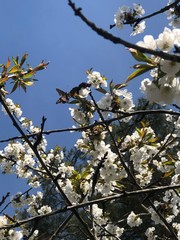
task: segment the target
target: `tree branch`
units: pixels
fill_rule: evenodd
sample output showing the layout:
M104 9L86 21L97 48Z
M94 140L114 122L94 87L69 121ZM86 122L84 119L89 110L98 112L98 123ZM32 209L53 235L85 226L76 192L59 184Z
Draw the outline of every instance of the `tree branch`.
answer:
M126 198L124 197L134 196L142 194L156 193L161 192L172 189L176 189L180 188L180 184L176 185L174 185L162 186L154 188L143 189L134 191L128 192L125 191L119 194L115 194L111 196L100 198L94 200L88 201L84 203L80 203L75 205L68 206L64 208L58 209L57 210L47 214L41 215L40 215L23 220L19 221L16 223L10 225L6 225L2 227L0 227L0 231L2 229L9 229L21 226L22 225L34 220L47 217L60 213L73 210L74 209L82 208L88 206L104 202L111 201L117 199Z
M135 19L129 20L131 21L124 22L124 24L131 24L135 23L134 27L139 23L144 20L155 16L159 14L165 13L163 12L170 10L168 9L175 7L173 8L177 7L178 3L179 5L179 0L176 0L176 1L157 11L143 17ZM111 27L109 28L115 27L113 26L117 26L114 24L109 26Z
M79 8L76 8L75 4L70 0L68 0L68 3L70 7L71 7L75 14L75 15L80 17L82 21L86 23L91 29L99 35L108 40L109 40L115 44L119 44L123 45L128 48L132 48L138 50L143 53L146 53L154 55L164 59L176 62L180 62L180 56L173 54L168 54L162 51L157 51L153 50L138 46L138 45L128 42L122 39L111 34L103 29L98 27L92 22L83 15L81 11L83 9Z
M170 110L148 110L140 110L132 112L114 111L102 109L99 110L104 111L108 111L110 112L122 114L122 116L119 116L115 118L107 119L109 120L104 120L104 122L109 124L115 121L124 119L124 118L142 114L146 115L157 114L167 114L176 116L180 116L180 112L178 112ZM47 135L54 133L67 132L80 132L96 127L94 126L103 125L103 123L98 121L95 121L93 124L86 126L75 128L53 129L55 130L53 130L43 131L42 134ZM16 137L7 138L9 139L0 140L0 143L8 142L11 141L24 138L22 137L24 136L14 136ZM26 136L27 138L34 137L39 133L34 133L32 134L26 134Z
M58 234L66 225L72 217L73 215L73 213L71 213L63 222L63 224L62 222L53 234L49 239L50 240L51 240L55 239Z

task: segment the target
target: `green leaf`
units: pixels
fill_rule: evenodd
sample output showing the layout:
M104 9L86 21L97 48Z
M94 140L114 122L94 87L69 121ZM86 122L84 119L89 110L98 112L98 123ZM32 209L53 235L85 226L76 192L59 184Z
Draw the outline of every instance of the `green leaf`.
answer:
M147 127L146 126L145 122L142 121L140 122L143 128Z
M22 66L26 60L28 56L28 54L24 54L20 62L20 66Z
M16 61L18 65L19 60L19 56L16 56Z
M19 71L19 65L16 65L14 66L10 69L8 73L10 73L8 74L14 73L18 71Z
M25 79L30 78L35 74L35 71L33 70L23 75L24 80Z
M163 166L172 166L173 164L174 163L170 160L169 160L165 162L164 161Z
M133 72L133 73L129 75L126 81L126 83L133 79L134 78L141 75L146 72L156 67L156 66L145 64L141 64L143 65L137 64L139 65L135 65L134 68L137 69L137 70Z
M73 100L67 103L71 104L76 104L80 103L79 100Z
M16 60L13 56L12 59L12 60L15 65L18 65L18 59L16 57Z
M31 86L35 83L32 81L23 81L24 84L28 86Z
M129 50L132 55L137 61L151 63L149 64L154 64L154 61L143 53L138 50L131 48Z
M149 141L152 139L153 135L152 133L147 133L146 136L146 140Z
M151 143L156 143L158 139L159 138L155 137L151 139L148 141Z
M90 169L89 168L87 169L83 172L82 171L81 177L82 179L86 179L86 178L89 174L90 173Z
M117 143L120 143L121 141L121 137L118 136L117 141Z
M35 67L32 71L36 72L42 70L46 69L49 63L50 62L45 63L47 62L42 61L39 65Z
M26 88L25 84L21 83L23 84L20 84L21 88L25 91L23 92L26 92Z
M11 63L10 59L8 57L8 60L6 64L6 69L8 69L10 67Z
M173 169L169 171L165 173L164 172L163 178L169 177L170 176L174 173L174 169Z
M0 78L0 84L1 84L7 81L8 80L8 76L4 76L6 77Z
M86 145L82 145L84 144L81 145L80 144L81 148L85 149L89 149L90 148Z
M11 93L15 91L19 85L18 81L16 81L11 91Z
M127 85L123 83L124 84L118 84L114 86L114 89L119 89L127 86Z
M141 129L137 128L136 129L136 130L141 138L142 134Z
M96 88L95 90L104 94L108 93L107 92L106 90L100 87L101 88Z
M114 85L112 80L109 84L109 85L110 90L111 94L114 88Z
M93 68L88 69L90 70L86 70L86 73L87 75L91 74L91 73L93 69Z
M116 184L116 189L119 193L119 191L122 192L125 188L125 186L118 182Z

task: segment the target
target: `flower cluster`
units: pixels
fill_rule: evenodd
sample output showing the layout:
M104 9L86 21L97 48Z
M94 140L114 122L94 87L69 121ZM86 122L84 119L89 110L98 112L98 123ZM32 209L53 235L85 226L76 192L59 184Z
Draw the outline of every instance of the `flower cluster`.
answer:
M88 84L91 84L91 87L103 92L104 94L98 102L97 100L97 105L103 117L106 118L111 116L116 117L120 115L121 114L117 112L119 111L125 111L123 112L133 111L134 106L135 106L132 99L132 93L128 92L125 88L125 90L118 89L121 87L114 86L111 82L110 91L109 93L105 88L107 87L107 78L102 76L99 72L95 71L91 72L92 71L87 71L88 75ZM72 117L76 124L80 126L84 126L88 124L94 120L95 112L96 109L95 104L92 99L88 100L88 95L82 99L81 95L80 97L75 96L77 108L69 108ZM113 113L114 110L117 113Z
M21 117L22 113L20 106L18 104L14 104L12 100L8 98L6 100L6 104L9 109L11 112L12 113L18 118ZM4 107L2 107L3 112L6 114L7 114L6 109L5 111Z
M4 229L3 231L1 228L0 233L0 238L3 240L9 239L10 240L18 240L22 239L23 235L21 232L22 231L16 231L12 229L8 230ZM0 227L2 227L8 224L9 222L8 218L4 216L0 216Z
M147 236L147 240L154 240L158 238L156 237L158 236L154 235L155 227L150 227L146 230L145 235Z
M100 73L96 71L92 71L91 73L91 71L87 71L88 75L88 83L92 85L94 88L99 88L102 84L102 86L107 87L107 82L105 77L101 76L101 74Z
M124 24L129 24L133 26L133 30L132 35L135 35L143 32L146 26L145 23L145 21L141 21L143 22L137 24L136 22L138 18L145 14L145 11L140 4L133 3L133 8L131 8L128 6L124 6L120 7L114 16L114 22L117 27L121 29L124 27Z
M104 239L102 240L109 239L114 239L118 237L119 238L123 234L124 230L124 228L121 228L116 225L109 223L108 222L108 218L105 217L104 218L102 209L97 206L99 205L94 204L92 208L92 213L94 217L95 225L95 229L94 227L97 237L98 235L98 239ZM112 235L114 237L108 237L110 234L110 236ZM101 226L106 226L102 228ZM100 237L103 236L105 237Z
M144 79L141 83L141 91L146 94L148 99L153 102L156 102L162 104L167 104L176 103L178 106L180 103L180 80L179 76L180 72L180 63L168 60L165 60L158 57L153 57L154 64L154 68L150 73L153 80L152 82L149 78ZM159 50L166 52L171 52L175 46L180 47L180 29L175 29L171 30L165 26L163 33L161 33L157 39L154 39L152 35L148 35L144 37L144 41L137 42L137 45L155 50L161 49Z
M127 219L127 224L131 227L133 227L138 226L142 224L142 219L132 211L128 216Z
M174 28L176 28L180 26L180 16L179 12L180 4L179 6L177 2L177 5L176 5L168 10L166 12L168 21L169 19L170 21L169 25L173 27ZM173 0L169 0L168 5L166 6L168 6L173 3Z

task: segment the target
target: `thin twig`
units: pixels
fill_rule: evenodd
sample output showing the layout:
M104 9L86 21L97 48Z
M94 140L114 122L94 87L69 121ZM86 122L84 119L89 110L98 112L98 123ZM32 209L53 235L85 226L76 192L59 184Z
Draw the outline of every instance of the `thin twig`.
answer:
M42 120L40 133L39 131L36 136L36 141L34 142L34 146L36 149L41 142L42 140L42 134L44 129L45 121L47 120L43 115Z
M163 8L153 13L146 16L140 18L135 21L136 23L136 25L141 21L155 16L159 14L165 13L164 12L169 10L169 9L177 6L178 4L179 2L180 4L179 0L176 0L176 1L171 4L170 4Z
M0 207L3 203L4 205L4 203L9 196L10 196L10 192L7 192L5 196L2 196L2 200L0 202Z
M169 10L169 9L177 6L179 2L179 0L176 0L176 1L172 3L169 5L168 5L161 9L150 14L140 18L134 19L129 20L131 21L124 22L124 24L133 24L135 23L134 27L139 23L144 20L147 19L148 19L155 16L163 13ZM109 28L112 28L117 25L114 24L109 26L111 27Z
M57 229L49 239L50 240L51 240L55 239L59 232L62 231L62 230L67 224L74 214L72 213L62 222L64 223L61 223Z
M20 197L24 195L30 193L28 192L32 190L32 187L30 188L24 192L20 194L19 195L16 199L15 197L14 200L16 200ZM5 207L0 211L0 214L2 214L5 209L12 203L12 199L11 201L7 203Z
M160 109L156 110L142 110L131 112L118 111L114 111L114 113L118 113L123 115L117 117L105 120L103 121L108 124L109 124L115 121L119 120L136 115L145 114L143 115L161 114L167 114L171 115L180 116L180 112L178 112L170 110L163 110ZM76 128L70 128L58 129L43 131L42 134L47 135L49 135L53 133L68 132L81 132L89 129L93 129L94 127L99 125L103 125L103 122L101 121L97 121L87 126L80 127ZM2 143L24 138L21 136L16 136L6 139L0 140L0 143ZM34 137L39 133L34 133L30 134L26 134L26 137L29 138ZM100 109L102 111L109 111L110 113L110 110Z

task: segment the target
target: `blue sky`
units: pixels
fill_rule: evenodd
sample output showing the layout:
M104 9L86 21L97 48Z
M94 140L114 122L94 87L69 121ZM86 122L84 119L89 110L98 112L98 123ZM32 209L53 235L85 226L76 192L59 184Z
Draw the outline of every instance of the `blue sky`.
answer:
M100 37L90 29L77 17L75 17L66 0L55 0L51 1L43 0L19 0L17 5L17 1L1 1L1 13L0 17L1 27L0 64L6 62L8 57L19 55L20 57L25 53L29 54L28 62L33 66L37 65L42 59L50 62L48 68L44 71L39 72L36 76L39 81L25 93L18 90L9 96L15 102L20 103L23 111L23 116L32 119L35 125L40 125L43 114L47 119L45 130L64 128L71 127L73 123L70 118L68 106L54 104L58 98L55 88L59 88L68 91L73 87L86 80L86 76L85 71L93 66L94 70L99 71L109 79L109 81L113 79L115 83L122 83L132 71L132 67L135 63L128 51L122 46L114 44ZM144 33L135 37L130 36L131 29L127 27L121 31L115 28L109 30L109 25L113 23L113 17L119 6L126 5L132 6L134 1L100 0L76 0L77 6L82 7L84 14L99 26L122 38L135 43L140 40L142 40L144 35L151 34L156 37L163 31L164 27L167 23L165 14L155 17L151 20L146 21L147 28ZM56 145L65 146L69 148L75 143L75 135L67 133L65 134L55 134L47 137L49 144L49 148ZM0 111L0 140L19 135L13 128L9 120ZM6 193L7 189L13 194L18 190L21 190L20 186L25 187L19 180L17 185L11 183L6 176L0 177L0 196ZM148 14L158 10L166 4L167 0L159 1L155 0L149 1L137 1L142 4ZM136 100L140 94L139 88L142 77L131 82L128 88L133 93ZM2 150L4 145L0 145Z
M55 104L57 98L56 87L69 91L74 86L86 80L86 76L85 71L91 67L108 77L109 81L112 79L117 83L123 82L132 71L132 67L135 62L125 48L119 45L115 45L110 42L103 39L86 26L78 17L75 17L66 0L56 0L50 1L44 0L37 1L35 0L27 1L19 0L17 5L15 2L9 3L5 1L2 4L2 13L0 17L1 23L1 31L0 62L5 62L8 57L29 53L29 62L34 66L42 60L51 62L47 70L41 72L36 76L39 80L26 94L21 91L18 91L10 96L22 106L24 116L33 119L35 125L40 124L43 114L47 117L46 129L68 127L72 125L67 110L68 106L58 105ZM94 1L90 0L82 1L76 1L77 5L82 7L84 12L88 18L97 23L97 25L109 31L109 25L113 23L113 16L120 4L132 5L133 1L111 1L103 0ZM121 31L115 28L111 30L112 33L130 41L135 42L143 38L144 34L153 34L157 37L159 33L163 31L165 17L162 13L160 17L156 17L152 20L147 21L147 29L145 33L135 37L130 37L131 29L127 27ZM151 2L147 1L139 1L145 8L147 14L152 12L161 8L166 1L161 1L157 5L157 1L153 0ZM137 79L130 83L129 88L137 99L140 93L139 90L140 80ZM60 136L52 136L53 144L65 144L64 137L62 142ZM8 130L8 135L13 134ZM67 143L69 144L69 136L68 139Z

